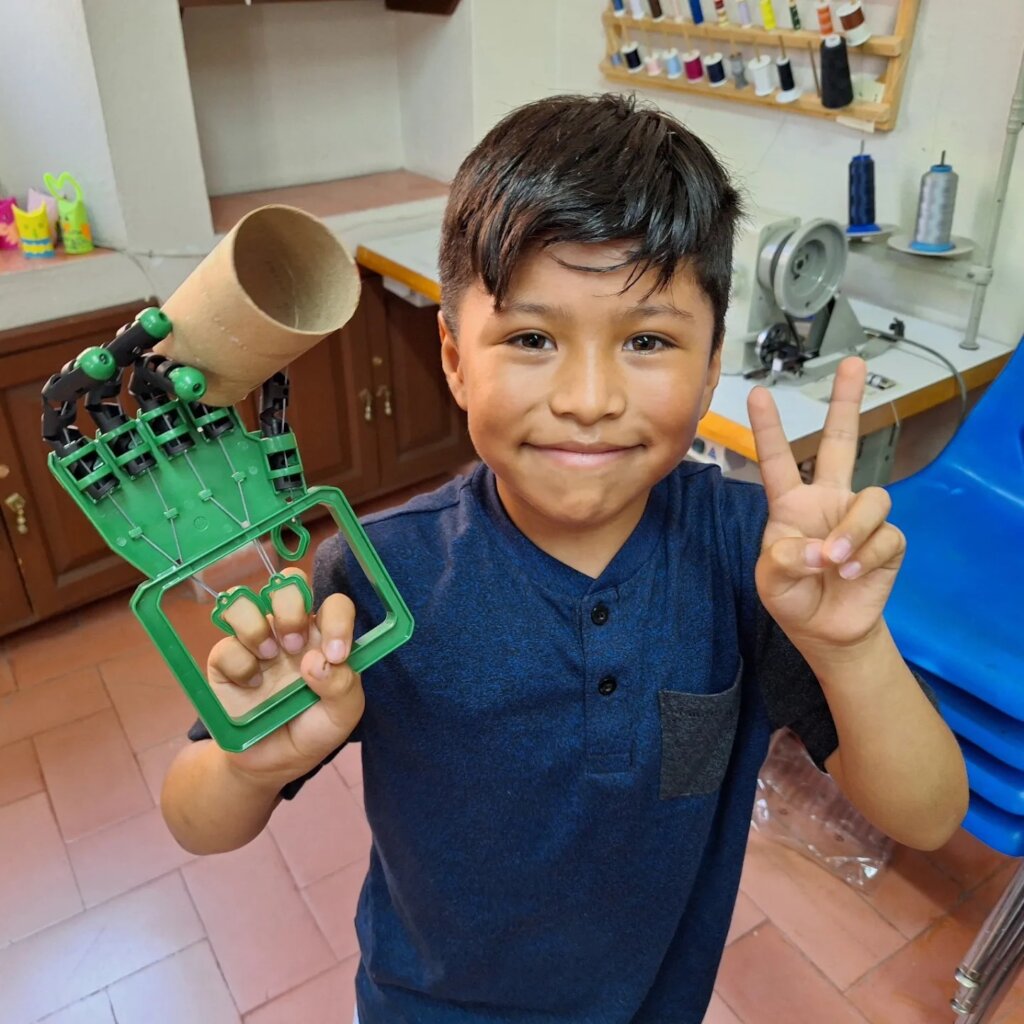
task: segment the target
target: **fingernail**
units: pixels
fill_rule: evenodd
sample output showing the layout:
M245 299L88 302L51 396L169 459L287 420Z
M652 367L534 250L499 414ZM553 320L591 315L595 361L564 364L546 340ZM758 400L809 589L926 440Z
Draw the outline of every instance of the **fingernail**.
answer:
M332 640L327 643L325 652L328 661L334 664L340 664L344 661L347 654L347 648L346 644L339 640Z
M254 689L260 687L263 682L263 676L261 672L258 672L246 682L247 686Z
M328 663L325 661L312 670L312 674L318 679L325 679L328 673Z
M822 553L823 547L822 543L815 541L807 544L805 548L805 559L807 566L817 568L823 565Z
M852 552L852 542L847 537L842 537L830 544L829 551L829 557L836 564L844 562Z
M278 647L274 639L268 638L259 645L258 652L259 657L264 660L268 660L276 657L279 652Z
M305 645L304 637L297 633L290 633L283 636L282 640L282 644L286 651L293 654L297 653L302 650Z
M839 568L839 575L845 579L854 579L860 574L862 567L860 563L856 561L852 561L844 564Z

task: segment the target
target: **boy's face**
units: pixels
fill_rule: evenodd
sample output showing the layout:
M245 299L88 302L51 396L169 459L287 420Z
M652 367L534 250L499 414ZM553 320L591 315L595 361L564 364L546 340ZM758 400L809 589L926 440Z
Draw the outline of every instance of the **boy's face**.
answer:
M557 261L595 268L622 262L625 244L562 244L538 250L521 261L501 312L479 282L465 293L459 308L459 335L456 341L441 318L443 364L454 398L467 413L470 434L479 455L496 473L500 496L514 522L559 531L636 525L652 487L684 458L719 378L720 352L712 355L713 313L710 301L685 269L666 288L647 294L656 275L650 271L623 292L633 268L597 273L570 269Z

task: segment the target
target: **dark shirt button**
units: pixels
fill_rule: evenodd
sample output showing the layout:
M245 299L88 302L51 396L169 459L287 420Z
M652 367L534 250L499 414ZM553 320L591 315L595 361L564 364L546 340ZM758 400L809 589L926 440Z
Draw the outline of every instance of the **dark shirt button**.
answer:
M609 676L602 679L598 685L598 692L603 696L609 696L617 689L617 680L613 677Z
M609 620L609 610L605 604L599 603L591 610L591 619L594 624L600 626L604 625Z

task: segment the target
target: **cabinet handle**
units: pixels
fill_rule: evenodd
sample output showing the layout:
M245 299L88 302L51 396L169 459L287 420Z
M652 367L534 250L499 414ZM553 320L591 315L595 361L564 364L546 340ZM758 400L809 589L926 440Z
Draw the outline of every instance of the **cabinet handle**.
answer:
M363 417L366 422L372 422L373 418L373 398L372 393L366 388L360 390L358 397L363 401Z
M19 493L14 493L5 499L4 504L16 514L16 528L19 535L27 535L29 531L26 512L26 501Z
M393 409L391 401L391 388L387 385L380 385L377 390L377 397L383 397L384 403L384 415L388 417L393 417Z

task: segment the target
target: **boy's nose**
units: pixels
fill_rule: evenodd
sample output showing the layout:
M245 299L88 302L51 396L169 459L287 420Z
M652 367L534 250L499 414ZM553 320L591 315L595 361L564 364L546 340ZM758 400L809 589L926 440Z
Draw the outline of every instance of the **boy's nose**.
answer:
M564 359L560 364L553 380L550 406L555 415L572 417L582 424L592 424L604 418L620 416L625 408L625 389L620 368L616 366L615 361L601 354L592 352Z

